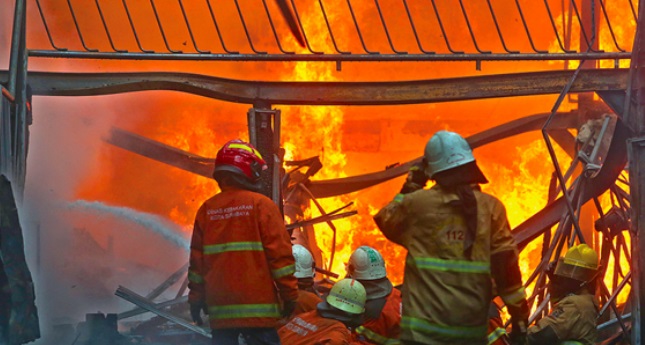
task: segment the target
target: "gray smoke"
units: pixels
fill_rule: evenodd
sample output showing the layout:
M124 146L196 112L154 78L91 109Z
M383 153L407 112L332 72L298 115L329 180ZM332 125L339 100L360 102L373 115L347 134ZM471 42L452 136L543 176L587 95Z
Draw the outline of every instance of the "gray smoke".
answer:
M165 218L155 215L138 211L127 207L111 206L102 202L94 201L78 200L68 204L69 209L81 208L95 213L98 215L103 215L107 214L115 216L121 219L135 223L144 227L163 237L165 239L176 246L187 251L189 250L189 240L181 235L182 232L180 227Z

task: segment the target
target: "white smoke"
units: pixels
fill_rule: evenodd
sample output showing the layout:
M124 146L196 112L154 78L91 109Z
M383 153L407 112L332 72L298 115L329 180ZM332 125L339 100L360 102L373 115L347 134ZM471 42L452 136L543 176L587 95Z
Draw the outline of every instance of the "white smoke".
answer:
M69 324L74 325L85 319L85 314L94 312L115 313L131 309L133 305L113 295L120 284L144 296L187 261L188 240L182 237L182 229L163 218L123 207L115 203L108 204L86 201L76 201L88 185L99 186L101 179L110 179L104 176L105 160L111 158L112 149L103 140L118 118L131 109L135 95L117 95L100 97L33 97L34 114L27 165L27 178L24 201L20 207L25 243L25 251L35 283L36 299L43 337L36 345L56 344L54 326ZM38 70L43 61L30 60L30 70ZM149 196L154 199L168 197L160 194ZM139 199L144 210L148 200ZM126 170L119 173L127 174L132 172ZM100 198L94 200L108 202Z
M102 202L79 200L68 204L69 209L81 208L95 213L100 216L101 215L109 214L117 217L137 224L142 226L146 229L150 230L159 235L171 243L180 248L188 251L189 247L189 240L180 234L182 232L180 227L165 218L152 214L142 212L126 207L114 206L108 205Z

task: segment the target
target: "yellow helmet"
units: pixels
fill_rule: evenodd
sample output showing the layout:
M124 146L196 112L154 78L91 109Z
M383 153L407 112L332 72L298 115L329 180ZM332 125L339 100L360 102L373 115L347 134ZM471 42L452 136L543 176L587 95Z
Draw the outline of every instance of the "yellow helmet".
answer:
M588 281L594 278L598 269L598 253L586 244L580 244L569 249L563 258L559 259L554 274L560 276L570 278L584 282Z
M329 294L326 299L328 304L336 308L351 314L360 314L365 311L366 293L364 286L356 280L352 279L344 279L337 282L331 289Z

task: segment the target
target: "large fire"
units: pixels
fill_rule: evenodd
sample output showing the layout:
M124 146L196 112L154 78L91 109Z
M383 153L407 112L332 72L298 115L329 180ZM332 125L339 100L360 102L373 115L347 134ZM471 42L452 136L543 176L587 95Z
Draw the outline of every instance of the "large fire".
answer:
M552 96L501 100L488 100L455 104L422 105L374 108L276 106L283 113L282 144L287 150L286 159L300 159L319 155L324 167L314 178L323 179L342 177L379 170L392 163L403 162L420 156L425 142L437 129L450 129L469 135L522 116L548 111L556 99ZM110 167L88 178L79 189L78 198L99 199L135 207L145 211L163 214L190 231L194 215L201 202L218 191L214 181L176 170L168 170L143 177L128 169L150 163L138 163L142 158L106 150L104 164ZM511 227L516 226L545 206L553 166L540 135L526 134L519 137L488 145L475 151L479 163L491 182L484 190L498 197L506 206ZM236 137L246 138L244 120L245 107L204 101L184 96L174 96L150 107L150 114L158 110L165 115L161 119L150 116L136 122L122 122L123 126L154 139L203 156L213 157L220 144ZM343 275L344 265L355 248L361 245L370 245L380 250L387 261L390 278L397 284L402 283L405 250L389 242L380 234L372 220L372 215L396 194L403 179L354 194L318 200L328 212L354 200L359 215L336 221L337 233L335 258L330 270ZM396 64L345 64L339 72L333 63L299 62L269 65L256 65L247 72L237 66L221 72L247 79L269 79L274 77L287 81L332 81L355 80L357 76L370 80L415 79L416 75L434 77L475 74L474 65L463 63L419 64L414 72ZM320 25L315 2L300 5L300 14L310 42L315 42L315 49L334 52L326 27ZM541 242L535 241L521 253L521 268L526 280L540 258ZM134 193L155 192L157 188L166 189L150 182L155 176L166 181L176 181L173 200L158 200L153 196L145 198ZM323 254L323 266L329 261L332 233L327 224L315 225L316 241ZM512 64L512 72L540 69L561 69L562 63L517 62ZM630 49L632 36L627 34L636 24L627 20L619 29L614 28L622 49ZM338 14L333 9L343 8L344 1L324 1L331 20ZM508 64L489 63L484 69L494 73L510 72ZM535 40L555 49L552 36L545 33L536 35ZM612 7L609 15L616 18L626 15L629 6L626 1L624 7ZM519 37L506 37L525 52L531 47ZM600 36L600 48L610 50L613 43L611 37ZM369 23L367 12L371 8L358 6L358 19ZM123 186L113 183L115 173L132 175L120 176L129 182ZM563 152L558 152L561 166L567 167L571 159ZM401 45L413 44L411 37L399 33ZM358 37L349 37L350 48L359 51ZM573 30L571 46L577 48L579 37ZM373 132L358 126L362 124L379 127ZM495 37L482 37L480 43L495 42ZM191 102L190 110L183 110L179 102ZM172 107L177 114L164 113L164 107ZM320 215L312 204L310 217ZM374 141L357 144L364 137ZM423 6L418 2L411 2L412 7ZM566 14L560 12L559 22Z

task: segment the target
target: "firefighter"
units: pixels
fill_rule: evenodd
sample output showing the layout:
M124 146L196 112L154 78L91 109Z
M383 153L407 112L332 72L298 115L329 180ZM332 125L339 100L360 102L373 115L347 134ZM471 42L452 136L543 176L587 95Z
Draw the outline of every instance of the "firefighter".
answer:
M283 345L347 345L351 340L351 333L350 329L359 326L362 322L365 309L366 294L365 289L360 282L352 279L343 279L334 284L324 302L319 303L316 310L295 316L288 324L280 328L278 332Z
M297 280L294 276L295 266L290 240L280 210L270 199L259 193L261 171L267 167L259 152L250 144L237 139L228 142L218 151L215 162L214 177L222 192L210 198L199 208L195 220L191 243L189 278L189 300L191 315L196 324L202 325L201 310L207 311L213 336L213 344L221 345L237 344L240 333L248 345L261 344L280 344L275 327L280 317L290 315L293 310L298 295Z
M504 206L498 199L480 190L479 185L488 182L476 163L467 141L457 133L439 130L426 144L423 161L411 169L400 193L375 216L375 222L387 238L408 249L402 293L403 305L400 337L403 344L487 344L488 305L492 299L492 278L511 315L512 323L511 344L525 344L527 320L529 311L518 265L517 249L511 234ZM437 183L431 189L423 189L429 177Z
M365 306L364 323L355 329L355 342L361 344L373 344L392 345L399 344L401 313L401 292L394 288L387 276L384 259L377 250L368 246L361 246L354 251L350 257L347 268L348 276L359 281L365 287L367 294L367 300Z
M595 344L597 335L596 321L598 314L598 304L594 296L596 289L596 281L599 270L597 253L586 244L580 244L569 249L563 258L559 259L554 271L550 276L550 284L549 288L553 309L548 316L538 321L536 325L529 328L528 333L529 344L575 344L586 345Z
M295 259L295 271L294 275L298 281L298 297L295 308L292 315L297 315L306 312L316 310L316 306L322 301L314 288L315 263L311 254L305 247L299 244L295 244L292 248L293 255Z

